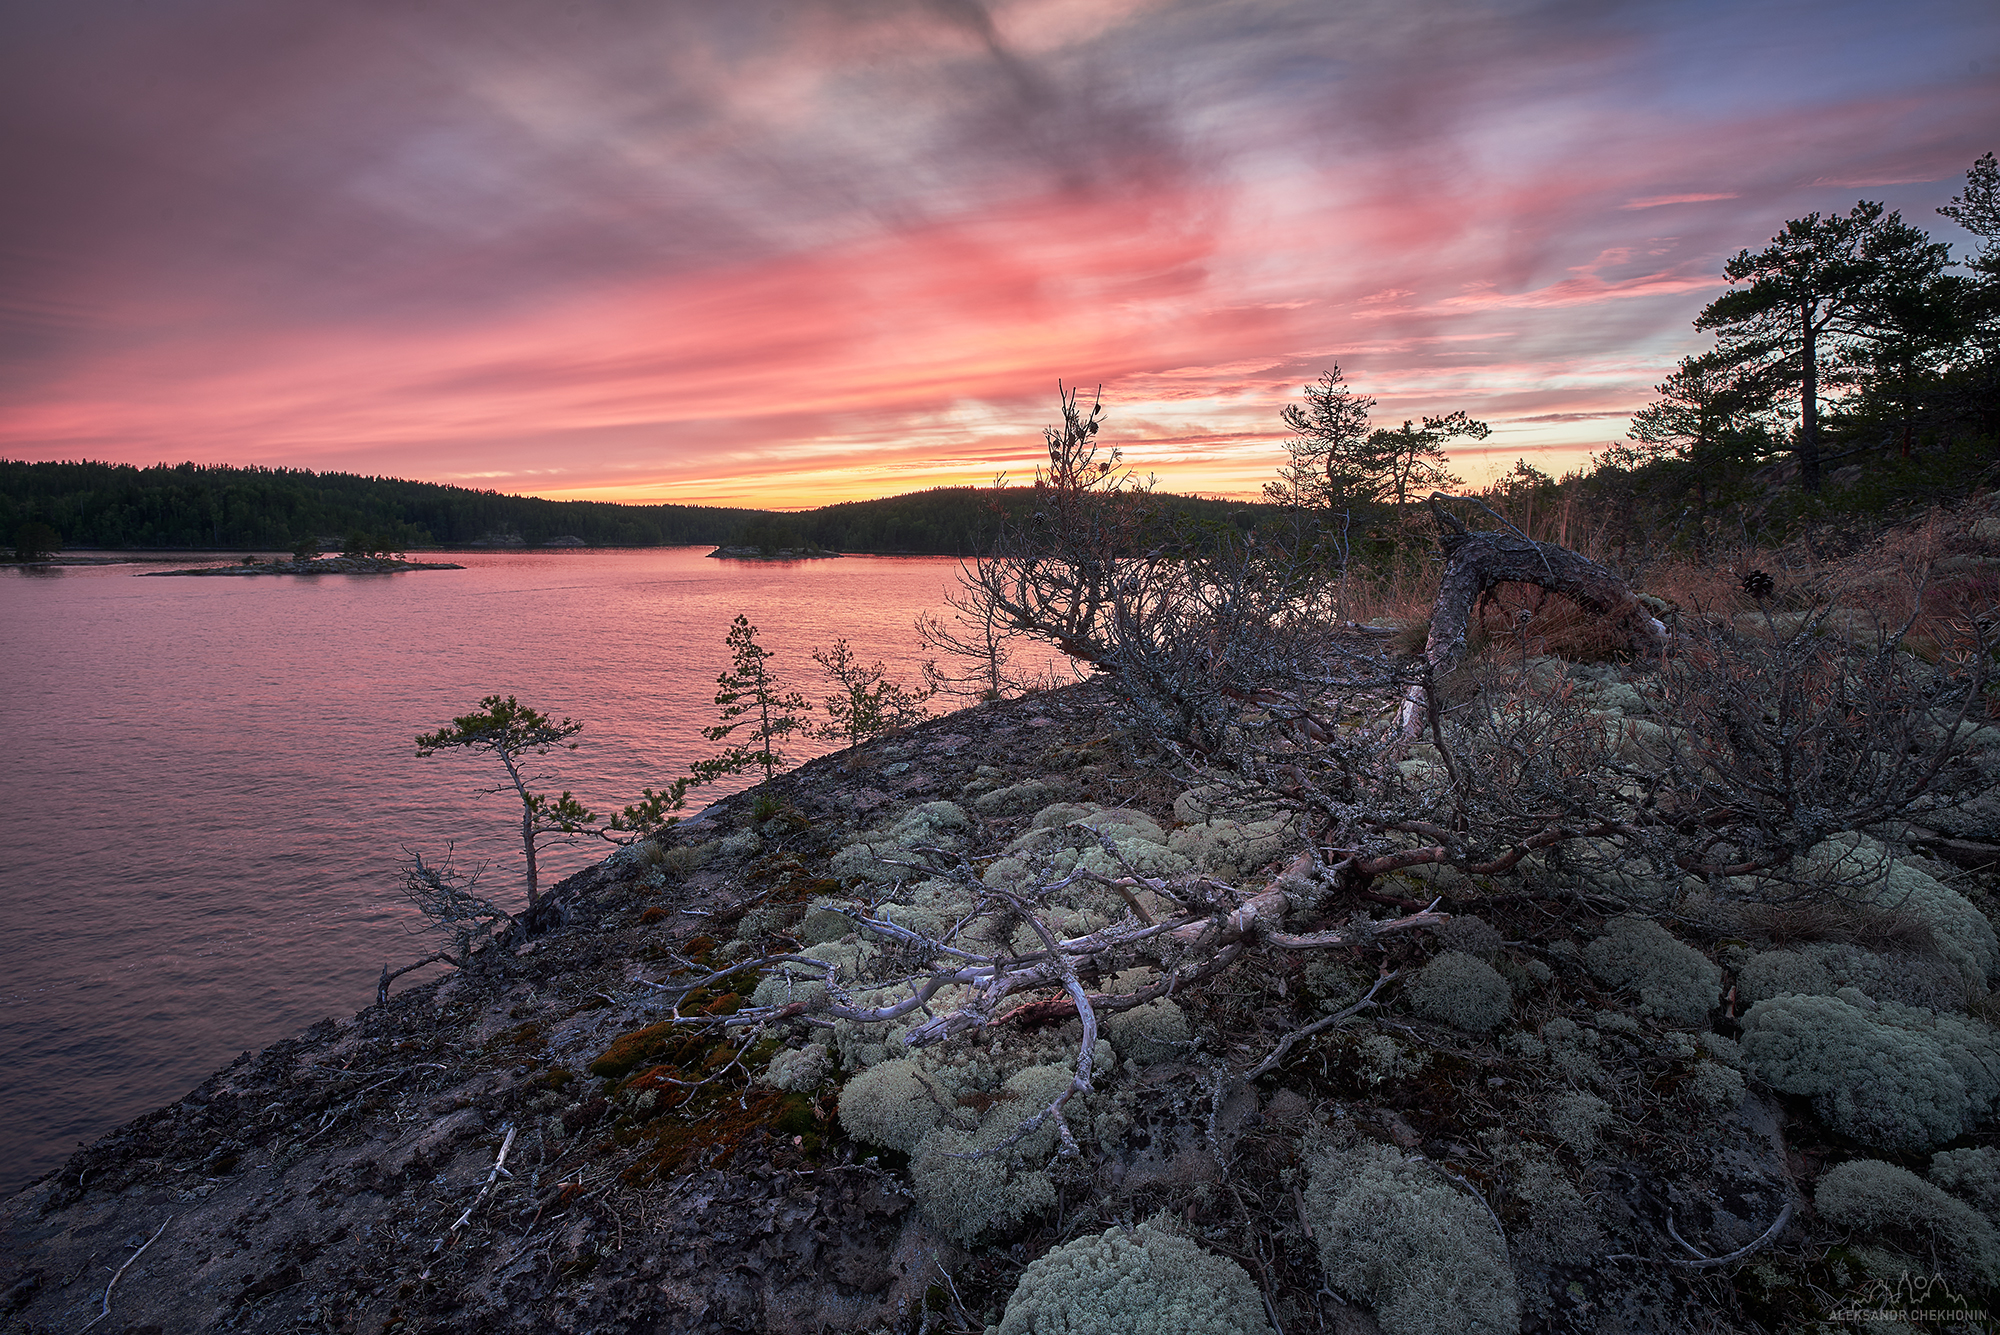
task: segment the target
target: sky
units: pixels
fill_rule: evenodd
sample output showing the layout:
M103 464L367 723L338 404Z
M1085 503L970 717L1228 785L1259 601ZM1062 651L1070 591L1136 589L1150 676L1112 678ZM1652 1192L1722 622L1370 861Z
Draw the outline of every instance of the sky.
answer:
M1616 440L1680 357L1705 345L1689 321L1724 288L1723 261L1798 217L1877 198L1969 254L1969 237L1938 215L1979 153L2000 148L2000 7L1987 0L1738 0L1689 3L1550 0L10 0L0 28L0 458L258 464L406 477L551 497L794 508L1032 474L1062 385L1102 391L1106 440L1169 491L1253 497L1284 456L1280 409L1336 363L1382 424L1464 409L1494 432L1453 461L1475 484L1522 458L1557 474Z

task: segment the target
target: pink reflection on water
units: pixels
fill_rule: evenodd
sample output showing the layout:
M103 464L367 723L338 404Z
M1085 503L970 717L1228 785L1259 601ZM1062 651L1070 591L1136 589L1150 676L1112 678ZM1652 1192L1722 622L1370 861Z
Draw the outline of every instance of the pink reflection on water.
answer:
M53 578L0 577L0 721L16 745L0 786L10 817L0 837L0 1057L11 1078L0 1090L0 1193L54 1167L77 1143L181 1094L234 1055L369 1004L380 965L428 952L394 888L404 848L439 852L455 840L461 865L487 864L484 888L503 903L519 895L519 846L509 838L510 798L480 794L500 776L466 755L417 759L411 739L497 693L585 723L579 750L547 757L551 782L603 814L670 780L716 747L703 739L731 618L748 613L778 668L810 696L824 691L809 650L845 636L860 655L915 676L917 612L937 609L958 565L942 558L859 558L774 565L711 560L704 549L471 554L464 570L391 576L139 579L130 567L69 568ZM552 849L543 862L545 885L600 858L605 844Z

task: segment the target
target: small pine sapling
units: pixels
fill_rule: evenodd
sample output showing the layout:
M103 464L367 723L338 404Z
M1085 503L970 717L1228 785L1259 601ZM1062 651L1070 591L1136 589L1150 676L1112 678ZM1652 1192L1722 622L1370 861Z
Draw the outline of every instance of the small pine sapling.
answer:
M883 662L864 665L854 656L846 640L840 638L831 649L814 648L812 657L841 690L823 699L828 722L819 726L813 735L829 741L845 741L850 752L870 738L907 727L930 716L924 706L935 692L935 685L913 691L888 676Z
M578 745L571 740L584 726L570 719L555 720L519 703L514 696L482 698L478 712L455 718L450 726L416 738L419 757L427 757L441 750L461 749L491 754L502 762L508 782L485 791L493 794L513 790L521 804L521 835L526 866L527 909L532 914L538 903L538 850L546 843L567 841L592 830L598 818L565 790L557 798L533 791L530 785L544 777L523 772L523 762L528 755L545 755L559 746L572 750Z
M726 741L740 729L748 728L749 742L733 745L714 758L696 763L692 768L697 782L707 782L756 766L763 768L768 783L786 760L781 744L792 734L806 729L810 705L798 692L782 690L766 664L773 654L755 642L757 629L740 613L728 632L727 643L732 653L732 667L717 677L719 689L714 701L721 711L722 723L702 730L709 741Z

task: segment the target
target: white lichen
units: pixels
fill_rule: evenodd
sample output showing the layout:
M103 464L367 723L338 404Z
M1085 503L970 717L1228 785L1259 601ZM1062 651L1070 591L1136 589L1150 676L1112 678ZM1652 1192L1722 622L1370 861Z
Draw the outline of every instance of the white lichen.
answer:
M1207 1252L1192 1240L1148 1223L1131 1230L1120 1226L1058 1247L1026 1267L994 1335L1234 1335L1271 1335L1260 1292L1240 1264Z

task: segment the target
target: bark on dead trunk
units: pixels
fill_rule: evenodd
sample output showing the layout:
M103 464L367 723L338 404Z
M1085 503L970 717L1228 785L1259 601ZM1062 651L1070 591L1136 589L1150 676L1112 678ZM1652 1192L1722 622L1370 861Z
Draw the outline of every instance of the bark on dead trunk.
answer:
M1667 633L1615 572L1569 549L1498 531L1473 532L1439 503L1447 497L1434 492L1428 503L1442 531L1439 540L1447 561L1433 610L1425 652L1427 677L1408 688L1399 719L1400 736L1414 741L1429 720L1431 700L1428 684L1456 667L1464 655L1470 617L1480 597L1500 583L1528 583L1562 595L1628 633L1635 652L1644 657L1658 656L1667 646Z

